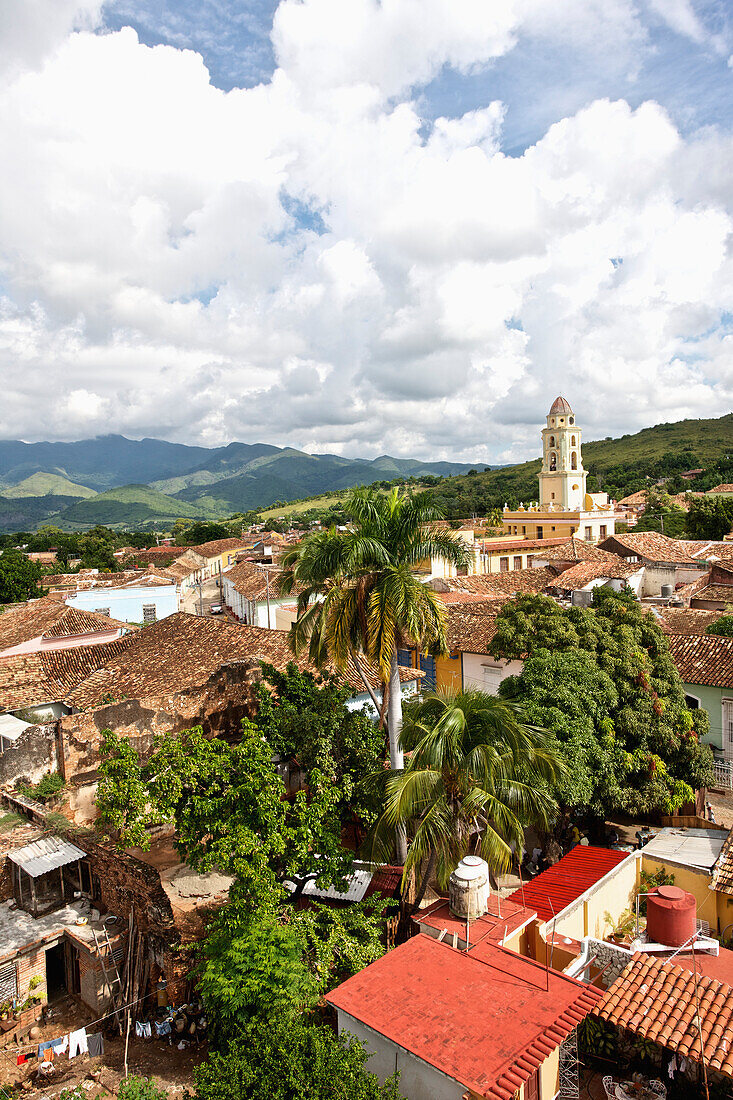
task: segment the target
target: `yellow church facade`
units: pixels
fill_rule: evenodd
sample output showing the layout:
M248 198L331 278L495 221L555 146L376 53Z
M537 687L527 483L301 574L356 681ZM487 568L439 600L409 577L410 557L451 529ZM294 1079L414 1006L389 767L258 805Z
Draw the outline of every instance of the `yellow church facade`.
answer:
M581 434L572 408L564 397L558 397L552 404L542 431L542 467L539 476L539 500L512 510L505 507L503 514L503 526L506 534L531 539L563 538L573 536L594 543L614 534L617 515L613 504L605 493L588 494L586 486L587 474L582 465Z

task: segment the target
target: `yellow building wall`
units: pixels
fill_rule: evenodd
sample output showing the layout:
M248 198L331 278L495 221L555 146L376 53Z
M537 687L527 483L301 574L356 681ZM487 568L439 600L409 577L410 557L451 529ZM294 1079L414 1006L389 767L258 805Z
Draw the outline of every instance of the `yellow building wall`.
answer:
M502 946L513 951L517 954L527 957L531 957L530 945L530 941L533 934L532 929L532 924L516 931L505 938L502 942Z
M602 939L611 931L613 924L625 910L633 910L636 891L638 887L640 870L638 857L632 856L621 863L598 884L566 909L556 921L551 920L538 927L535 944L537 952L535 958L545 963L545 940L554 930L557 936L566 936L580 941L587 936ZM553 957L553 966L556 967L557 947Z
M727 943L730 938L733 929L733 896L722 892L715 892L717 920L717 928L718 932Z
M454 659L442 657L436 659L435 663L436 671L436 687L439 689L449 689L459 691L462 686L462 663L460 657Z
M663 870L674 875L674 885L690 893L695 897L697 904L697 918L709 922L711 930L717 930L718 914L718 906L716 892L709 889L711 878L707 872L686 867L676 866L650 857L642 854L642 867L648 873L654 873L659 870Z
M552 1100L559 1093L559 1048L557 1046L539 1067L539 1100ZM526 1093L526 1087L523 1083L518 1092L520 1100L524 1100Z

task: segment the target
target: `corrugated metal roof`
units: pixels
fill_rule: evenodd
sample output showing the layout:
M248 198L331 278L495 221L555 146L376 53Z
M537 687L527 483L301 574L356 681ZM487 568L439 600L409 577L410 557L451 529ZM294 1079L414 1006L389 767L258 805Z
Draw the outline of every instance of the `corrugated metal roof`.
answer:
M347 879L347 890L343 892L337 890L333 887L325 888L318 887L313 879L308 881L303 890L304 895L317 898L348 902L357 902L363 899L372 879L372 871L356 869Z
M25 729L30 727L31 724L23 721L15 717L11 714L2 714L0 717L0 736L9 741L16 740Z
M726 833L721 830L693 829L682 829L668 827L663 829L643 847L643 855L663 861L667 861L684 866L697 867L711 872L720 855L727 837Z
M8 858L33 878L85 857L86 853L68 841L58 837L43 837L31 844L8 853Z
M609 849L578 844L557 863L538 875L521 889L509 895L510 900L535 910L542 921L547 921L557 915L626 858L628 853Z

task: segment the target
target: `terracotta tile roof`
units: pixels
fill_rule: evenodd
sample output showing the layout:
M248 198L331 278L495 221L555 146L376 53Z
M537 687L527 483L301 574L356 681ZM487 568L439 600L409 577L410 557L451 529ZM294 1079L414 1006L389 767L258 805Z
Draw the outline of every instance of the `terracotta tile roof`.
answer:
M478 544L481 550L486 552L501 551L509 554L513 551L520 554L529 551L551 549L568 541L560 537L544 539L522 539L515 536L507 539L488 539ZM544 558L544 554L535 556Z
M722 483L709 490L710 493L733 493L733 484L727 483Z
M470 604L480 604L492 601L498 597L488 594L480 594L464 591L448 591L437 593L442 601L447 605Z
M538 560L546 560L552 562L615 562L619 560L618 555L601 549L597 545L572 537L561 540L559 544L548 549L546 553L535 555Z
M712 886L717 891L733 895L733 829L728 835L721 850L712 874Z
M480 1096L496 1100L509 1100L597 1003L601 992L491 943L480 943L469 953L458 950L425 934L419 934L392 950L326 995L328 1002Z
M705 600L720 602L733 605L733 585L717 584L709 584L695 590L692 594L695 598Z
M241 550L245 548L245 542L240 538L226 538L224 539L214 540L201 544L186 548L192 550L205 558L211 558L222 554L229 551Z
M733 987L705 974L695 978L688 968L638 952L623 972L592 1009L592 1014L632 1033L699 1062L704 1058L707 1067L733 1079L733 1043L730 1038L733 1025ZM696 1006L699 998L699 1023L702 1034L702 1052L700 1044Z
M316 672L303 657L295 658L290 648L288 632L238 624L178 612L146 627L136 634L120 656L92 675L67 696L68 705L84 708L99 705L103 698L165 696L203 685L224 664L246 661L265 661L282 670L292 661L300 668ZM343 677L357 695L365 690L356 668L350 666ZM401 668L400 677L403 682L421 678L424 674L418 670ZM377 686L378 678L374 669L367 666L366 670L372 687Z
M595 580L610 579L627 580L643 566L639 564L627 564L619 557L614 560L581 562L562 571L549 587L565 591L571 591L584 588L588 584Z
M448 648L452 652L486 653L489 645L496 632L496 618L507 602L503 597L499 599L485 599L470 603L461 603L448 607L448 620L446 634Z
M0 658L0 713L40 704L62 701L71 690L106 663L119 656L136 635L130 634L107 643L16 655Z
M539 874L520 889L509 895L509 900L534 909L543 922L550 920L578 898L627 857L627 853L605 848L577 844L555 864Z
M637 532L639 533L615 534L600 543L601 548L616 552L618 547L622 548L621 553L632 554L650 561L668 563L685 563L693 561L693 546L684 540L674 539L657 532Z
M647 490L641 490L626 496L617 501L617 505L639 505L647 503Z
M249 561L241 561L230 569L225 576L225 583L232 586L241 596L252 601L264 600L267 596L268 588L267 579L269 575L269 592L272 599L280 599L277 580L281 571L277 568L266 570ZM294 600L301 590L300 586L296 586L291 595Z
M733 687L733 638L710 635L690 634L671 634L669 640L670 652L682 681L687 684L695 684L727 688Z
M555 571L547 567L540 567L487 574L440 579L445 581L445 588L450 591L462 591L495 597L510 596L519 593L533 593L542 592L555 578Z
M109 588L131 586L144 582L146 578L154 578L160 575L160 570L156 573L148 570L127 570L114 573L96 573L92 571L85 571L75 574L45 575L42 579L42 587L78 590L88 590L92 588Z
M67 607L65 611L50 628L44 632L44 638L55 638L77 636L99 632L108 632L115 629L130 629L126 623L113 619L109 616L96 612L92 612L73 607Z
M709 610L667 607L660 610L660 625L663 631L670 634L689 635L705 635L708 627L718 620L723 613L719 610Z
M0 652L43 636L51 638L86 634L125 628L126 624L113 620L106 616L69 607L57 598L44 597L0 614Z

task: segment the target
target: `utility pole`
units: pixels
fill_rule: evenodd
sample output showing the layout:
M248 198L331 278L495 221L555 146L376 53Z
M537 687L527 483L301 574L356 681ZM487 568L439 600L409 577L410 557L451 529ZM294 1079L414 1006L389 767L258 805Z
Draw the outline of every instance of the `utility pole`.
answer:
M271 616L270 603L269 580L269 572L266 567L263 567L265 576L266 584L267 615L267 623L268 629L271 629Z

